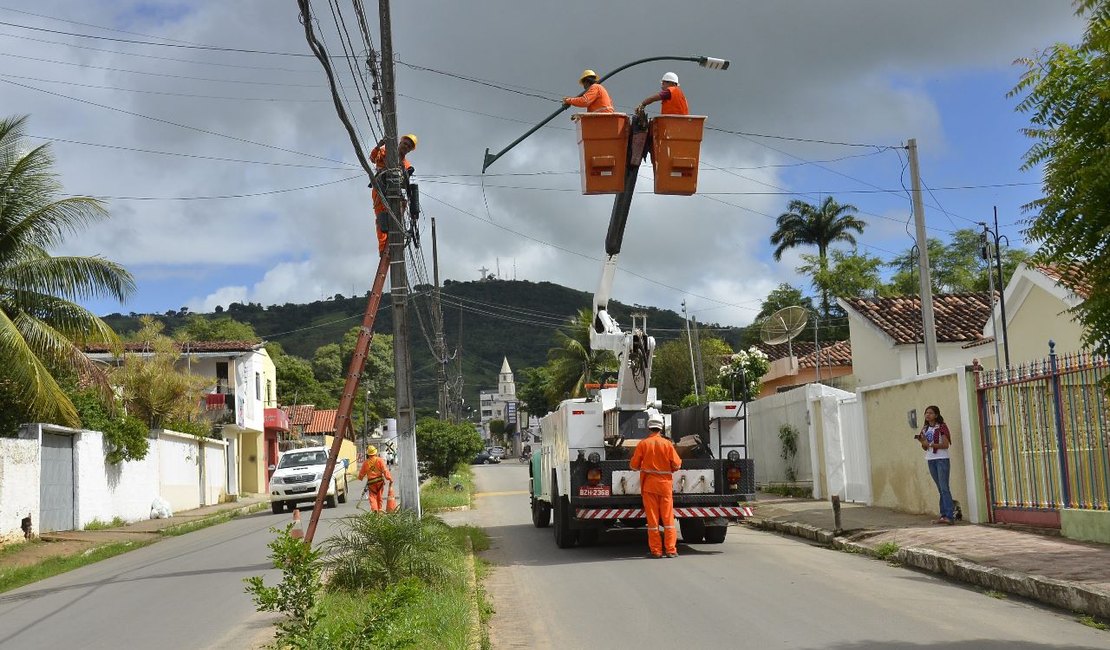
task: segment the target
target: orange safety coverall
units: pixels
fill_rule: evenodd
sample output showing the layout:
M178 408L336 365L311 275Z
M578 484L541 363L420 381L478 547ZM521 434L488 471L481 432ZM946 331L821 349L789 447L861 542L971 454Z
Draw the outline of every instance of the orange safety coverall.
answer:
M588 112L599 112L610 113L614 112L613 104L607 91L600 83L594 83L580 97L568 97L566 100L568 104L578 107L585 107Z
M380 456L376 455L369 458L362 464L358 476L360 480L365 478L368 482L368 490L370 509L374 511L381 511L383 507L383 497L386 480L392 483L393 479L384 460Z
M672 474L681 467L681 461L674 447L673 443L656 432L652 432L648 437L637 444L630 465L631 469L640 471L641 493L647 522L649 549L652 555L660 556L664 553L675 554L677 537L673 508L673 483Z
M373 188L372 193L373 205L376 222L379 253L383 253L388 245L388 212L384 201L377 191ZM370 155L370 160L378 170L384 169L386 160L386 151L384 145L374 149ZM406 158L402 158L401 163L406 170L411 169L412 165Z
M686 98L682 90L677 85L663 90L660 94L662 101L661 114L666 115L689 115L689 110Z

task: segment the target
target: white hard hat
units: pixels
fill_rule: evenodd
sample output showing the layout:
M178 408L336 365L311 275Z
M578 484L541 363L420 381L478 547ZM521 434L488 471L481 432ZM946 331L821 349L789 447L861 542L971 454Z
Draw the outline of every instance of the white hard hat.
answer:
M677 74L673 72L667 72L662 76L661 82L669 82L679 85Z
M657 429L662 430L664 427L664 423L662 417L658 415L653 415L648 418L647 427L649 430L653 429Z

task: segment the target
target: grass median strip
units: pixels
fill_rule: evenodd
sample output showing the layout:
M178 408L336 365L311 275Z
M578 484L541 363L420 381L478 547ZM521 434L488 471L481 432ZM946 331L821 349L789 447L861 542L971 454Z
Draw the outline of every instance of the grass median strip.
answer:
M152 541L128 541L110 543L93 547L77 555L52 557L32 565L17 567L10 569L0 569L0 593L4 592L63 573L148 545Z
M269 502L264 502L248 506L244 509L239 509L217 513L207 517L168 527L158 532L164 536L178 536L227 522L245 514L250 514L268 508Z
M420 497L422 510L428 512L435 512L450 508L470 507L474 491L473 476L468 465L460 465L449 478L435 477L430 480L421 488Z

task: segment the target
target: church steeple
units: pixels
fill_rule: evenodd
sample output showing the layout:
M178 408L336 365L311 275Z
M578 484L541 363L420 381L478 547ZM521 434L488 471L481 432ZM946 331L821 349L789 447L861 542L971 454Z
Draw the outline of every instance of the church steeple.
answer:
M515 384L514 375L510 367L506 357L504 357L502 366L499 375L499 382L498 391L501 396L515 397Z

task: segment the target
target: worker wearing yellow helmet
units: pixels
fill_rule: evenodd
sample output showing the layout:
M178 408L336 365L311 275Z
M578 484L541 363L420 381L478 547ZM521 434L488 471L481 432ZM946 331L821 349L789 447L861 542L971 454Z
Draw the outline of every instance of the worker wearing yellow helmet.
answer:
M379 254L383 254L388 245L389 216L386 204L376 189L372 189L372 195L377 231ZM398 144L399 157L407 179L413 172L414 168L407 159L407 155L416 149L418 142L417 136L410 133L400 137ZM386 161L385 138L378 142L370 156L370 160L379 172L384 170ZM406 208L403 203L402 211Z
M586 91L577 97L563 97L564 106L585 107L587 112L599 112L610 113L614 112L613 104L607 91L600 83L597 73L590 69L585 69L580 77L579 82Z
M378 513L383 510L383 498L385 494L385 481L392 483L393 479L385 462L378 454L377 446L371 445L366 448L367 457L360 469L358 476L358 480L366 479L370 510Z

